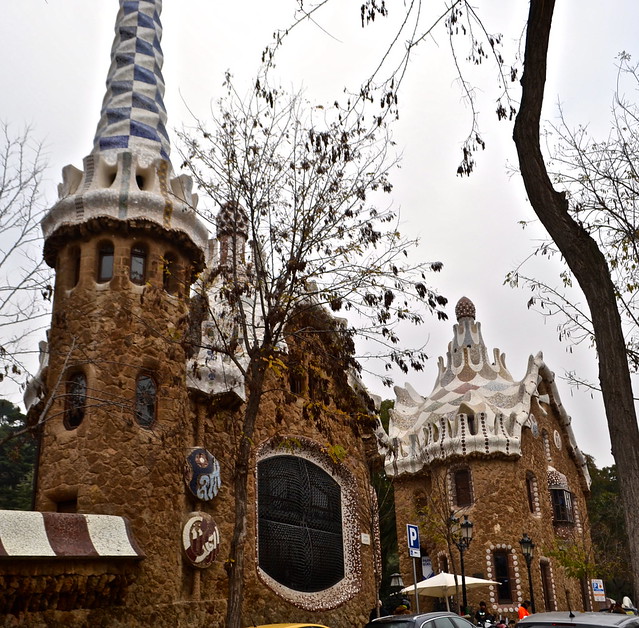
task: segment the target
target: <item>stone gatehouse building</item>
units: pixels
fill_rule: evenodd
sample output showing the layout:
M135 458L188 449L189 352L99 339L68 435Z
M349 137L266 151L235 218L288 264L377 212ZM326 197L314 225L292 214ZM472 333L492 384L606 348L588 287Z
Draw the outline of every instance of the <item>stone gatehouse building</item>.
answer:
M41 349L40 371L25 391L29 422L39 430L35 512L0 512L0 613L6 626L220 626L224 623L228 586L226 558L234 526L233 460L242 436L238 421L245 399L246 383L237 364L212 350L219 320L233 320L233 306L219 298L231 256L245 265L248 231L242 209L229 203L219 211L214 239L199 218L191 180L173 172L163 99L160 0L120 0L105 96L92 149L80 168L65 167L57 201L43 219L44 258L56 273L51 327ZM522 382L514 382L498 353L490 364L471 305L462 299L453 344L430 398L400 388L388 436L372 417L370 399L352 379L343 346L340 333L301 337L292 330L280 357L286 368L270 373L251 444L242 623L248 625L288 619L317 621L338 628L363 625L377 600L381 577L376 498L369 477L376 460L385 455L387 473L395 478L398 522L414 521L442 486L445 506L472 517L477 533L467 556L467 572L500 580L500 587L487 594L494 609L508 613L526 594L517 539L527 531L540 549L534 560L536 596L549 607L564 607L564 586L579 598L579 583L569 582L556 562L542 553L555 541L589 536L584 499L589 479L549 370L537 355ZM300 326L340 327L321 307L309 307ZM438 567L446 568L447 548L424 534L424 550ZM401 568L408 583L410 566L404 561ZM400 548L406 544L400 525Z
M220 296L231 258L246 266L247 224L241 208L228 204L220 210L213 240L196 212L198 200L188 176L176 176L171 165L163 93L160 0L120 0L105 96L93 146L81 168L65 167L58 200L43 219L44 257L56 274L51 327L41 349L41 369L27 389L28 420L39 427L35 512L0 513L0 612L8 625L53 626L223 626L228 589L226 560L234 527L233 461L242 436L239 420L245 399L245 382L237 363L211 350L220 321L233 321L233 306ZM371 400L353 387L344 347L338 322L312 303L296 323L307 329L335 327L333 334L291 334L279 355L283 368L270 370L253 437L250 458L242 625L292 618L341 626L362 625L376 599L380 576L375 498L370 483L369 460L376 451ZM189 298L197 278L197 298Z
M555 380L541 353L530 357L526 373L520 381L514 380L506 367L504 354L497 348L489 357L472 302L463 297L456 306L457 321L445 358L439 358L439 372L432 392L424 397L409 386L395 389L397 398L390 422L385 461L386 473L394 479L401 567L405 582L412 582L412 567L406 552L406 522L421 523L422 555L430 557L434 571L460 572L460 555L447 530L451 515L463 522L465 515L473 525L473 539L464 554L465 574L500 583L468 592L468 604L476 609L480 600L485 600L492 614L513 618L520 603L531 597L526 565L519 542L527 533L535 545L531 570L536 611L593 608L588 582L568 577L554 554L565 547L592 557L586 500L591 482L585 460L575 441L570 419L560 399Z

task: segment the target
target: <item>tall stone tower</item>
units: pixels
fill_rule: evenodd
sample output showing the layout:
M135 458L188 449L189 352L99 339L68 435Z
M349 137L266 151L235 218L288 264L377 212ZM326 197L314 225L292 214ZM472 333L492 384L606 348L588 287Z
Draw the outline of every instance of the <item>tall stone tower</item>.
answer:
M56 270L52 324L49 337L48 365L43 371L30 416L43 422L37 472L36 510L118 515L128 517L134 535L146 557L129 592L129 607L135 607L137 592L153 590L158 611L180 598L183 579L179 539L185 510L182 471L185 450L193 441L186 384L186 359L182 345L188 313L185 301L193 276L203 268L208 233L193 211L197 201L188 176L175 177L169 159L170 146L166 130L160 23L161 0L120 0L104 102L91 153L85 158L83 171L68 165L64 170L58 200L43 220L46 262Z

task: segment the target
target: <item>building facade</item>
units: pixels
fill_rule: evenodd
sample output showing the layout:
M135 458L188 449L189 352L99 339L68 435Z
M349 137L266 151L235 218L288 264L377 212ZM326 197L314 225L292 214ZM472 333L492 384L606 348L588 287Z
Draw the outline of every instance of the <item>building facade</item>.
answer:
M394 478L401 567L405 582L412 582L412 567L406 551L406 522L421 524L422 555L429 557L435 573L442 571L460 573L461 556L454 542L466 517L472 523L473 539L463 555L465 575L493 580L496 584L468 591L468 604L476 610L481 599L487 602L489 613L514 619L519 604L532 596L520 540L526 533L535 545L531 565L532 594L537 611L571 609L591 610L592 602L586 578L570 578L559 560L562 550L592 563L586 499L591 484L584 457L575 442L570 419L560 399L554 376L540 354L530 357L524 379L515 381L505 366L505 356L496 348L490 358L471 301L463 297L456 306L457 322L445 359L440 358L438 378L430 395L422 396L409 386L396 389L397 398L390 422L385 461L386 473ZM460 522L451 526L451 516Z
M233 483L234 457L242 437L241 421L245 396L241 351L235 362L211 349L220 321L233 321L233 306L219 295L230 259L245 265L246 221L240 208L226 205L217 216L217 236L212 239L197 214L197 199L188 176L176 176L171 165L163 95L160 0L120 0L106 93L92 151L81 169L65 167L58 200L43 220L45 258L56 274L51 328L42 350L40 371L27 390L28 419L39 431L35 512L0 512L0 610L6 625L131 626L224 626L228 590L227 555L235 524ZM251 443L242 625L281 620L313 620L337 626L362 625L375 602L380 578L375 497L370 487L369 460L376 450L368 397L354 392L346 363L336 361L331 343L340 342L339 326L319 307L308 308L302 325L335 325L335 334L288 337L279 354L285 368L270 372ZM198 297L190 298L195 280Z

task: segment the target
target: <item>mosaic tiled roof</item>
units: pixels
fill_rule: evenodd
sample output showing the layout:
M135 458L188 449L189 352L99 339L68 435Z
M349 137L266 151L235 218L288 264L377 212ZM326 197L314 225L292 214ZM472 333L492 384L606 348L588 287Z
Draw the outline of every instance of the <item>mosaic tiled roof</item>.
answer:
M225 235L233 235L234 233L241 236L248 237L249 218L245 210L239 204L232 202L228 202L223 205L217 215L216 220L216 225L218 237Z
M164 83L161 71L163 58L160 42L162 30L160 20L161 0L122 0L116 21L114 41L111 54L111 64L106 83L107 89L94 141L94 152L116 149L125 149L137 146L157 152L165 159L169 159L170 145L165 126L167 117L164 102Z
M199 199L192 191L192 180L186 175L175 176L169 159L170 145L166 130L166 112L163 100L164 83L161 71L163 59L160 43L162 30L160 20L162 0L120 0L111 55L111 63L106 83L107 87L92 152L84 158L83 171L70 165L63 168L63 182L58 187L59 200L42 221L45 243L45 259L50 265L54 264L59 240L50 237L93 220L105 218L159 226L174 233L189 248L195 267L201 266L208 243L208 231L194 213Z
M576 446L570 425L571 420L562 405L554 381L554 375L545 364L541 353L530 357L526 373L522 380L515 381L506 367L504 354L494 348L491 361L482 337L480 323L475 321L475 306L465 297L457 303L456 312L459 322L454 327L454 334L446 355L446 360L439 358L437 379L431 395L425 397L416 392L410 385L395 388L396 402L391 414L386 454L386 471L391 475L417 472L433 461L473 454L477 455L517 457L521 455L521 435L523 426L532 426L532 403L539 398L538 385L543 378L550 393L544 400L555 407L585 478L587 474L584 457Z

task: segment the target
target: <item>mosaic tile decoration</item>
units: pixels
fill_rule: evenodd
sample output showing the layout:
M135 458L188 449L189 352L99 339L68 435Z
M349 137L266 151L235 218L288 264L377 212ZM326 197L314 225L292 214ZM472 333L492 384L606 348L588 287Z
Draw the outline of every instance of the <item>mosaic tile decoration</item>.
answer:
M163 99L165 86L161 71L163 59L160 43L162 29L160 21L161 0L120 0L120 9L116 20L115 37L111 52L111 64L106 83L107 88L94 141L94 152L138 148L159 152L163 159L169 160L170 145L165 125L167 116Z
M386 472L390 475L417 472L435 460L443 460L472 454L486 456L496 454L514 457L521 455L522 428L531 426L530 420L532 403L545 413L538 403L543 401L556 409L570 449L580 467L586 484L590 482L583 454L578 450L570 424L571 420L561 402L554 380L554 375L545 364L541 353L530 357L526 374L522 380L515 381L506 367L504 354L496 348L491 357L481 335L481 324L475 320L476 312L474 304L464 296L458 303L455 310L458 319L445 359L440 357L437 380L430 396L422 396L408 384L403 388L395 386L396 402L392 410L387 439L380 450L386 457ZM538 382L545 380L549 395L542 398L538 390Z

